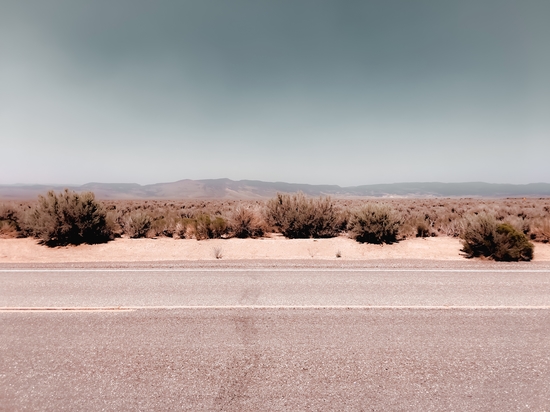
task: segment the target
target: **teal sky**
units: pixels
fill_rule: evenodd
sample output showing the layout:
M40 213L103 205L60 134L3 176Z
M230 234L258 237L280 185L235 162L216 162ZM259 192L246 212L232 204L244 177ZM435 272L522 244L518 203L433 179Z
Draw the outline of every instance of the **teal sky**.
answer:
M0 184L23 183L83 184L91 181L153 183L185 179L222 178L348 185L416 181L520 183L550 182L550 0L487 0L434 1L215 0L175 1L157 0L0 0Z

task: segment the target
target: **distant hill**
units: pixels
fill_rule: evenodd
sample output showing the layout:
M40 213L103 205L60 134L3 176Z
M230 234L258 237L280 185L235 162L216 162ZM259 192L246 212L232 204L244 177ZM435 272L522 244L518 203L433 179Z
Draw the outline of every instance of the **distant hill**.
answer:
M99 199L205 199L209 198L228 199L262 199L272 197L278 192L290 193L300 191L311 196L329 195L333 197L486 197L490 198L507 197L550 197L550 183L518 184L495 184L479 182L457 183L445 183L433 182L382 184L343 187L335 185L316 185L248 180L235 181L228 179L185 180L175 182L146 185L119 183L89 183L81 186L59 185L0 185L0 199L6 200L15 199L32 199L51 190L60 191L66 188L77 191L93 191Z

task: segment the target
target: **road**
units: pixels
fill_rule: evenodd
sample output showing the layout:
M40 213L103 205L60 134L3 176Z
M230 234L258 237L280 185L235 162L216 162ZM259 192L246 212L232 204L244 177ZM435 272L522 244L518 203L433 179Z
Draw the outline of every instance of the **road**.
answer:
M155 410L232 411L264 410L345 411L453 411L550 411L550 264L499 264L484 262L447 263L411 261L369 263L244 262L119 265L45 266L9 265L0 266L0 410Z

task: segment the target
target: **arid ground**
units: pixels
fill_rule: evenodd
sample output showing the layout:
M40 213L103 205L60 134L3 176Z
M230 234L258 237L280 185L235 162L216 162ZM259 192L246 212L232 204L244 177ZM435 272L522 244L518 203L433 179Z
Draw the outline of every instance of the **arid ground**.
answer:
M411 259L438 260L467 260L460 251L461 245L459 238L445 237L415 238L406 240L390 245L361 244L343 236L327 239L286 239L279 235L272 235L268 238L254 239L210 239L206 240L159 238L155 239L136 239L120 238L105 244L72 246L51 248L40 245L33 239L0 239L0 262L9 263L86 262L118 262L196 260L217 260L216 254L222 260L257 259L287 259L342 260ZM535 243L534 261L550 261L550 244Z
M27 224L37 201L0 201L0 262L125 262L140 261L274 259L352 260L397 259L465 260L459 235L464 217L482 212L489 213L499 220L509 222L525 233L535 245L534 261L550 261L550 198L475 199L471 198L386 199L332 199L340 220L334 224L344 227L333 230L340 235L322 239L286 239L277 228L265 222L267 200L246 200L206 199L173 201L155 200L114 200L101 201L115 239L105 244L71 246L51 248L38 244ZM397 243L380 245L359 243L351 239L344 226L351 212L369 203L389 205L398 213L402 222ZM235 212L244 208L253 220L247 224L261 229L262 235L244 239L237 238L232 230L235 220ZM220 223L223 230L199 235L199 225L206 218L213 222ZM146 223L145 229L140 233L133 227L140 221Z

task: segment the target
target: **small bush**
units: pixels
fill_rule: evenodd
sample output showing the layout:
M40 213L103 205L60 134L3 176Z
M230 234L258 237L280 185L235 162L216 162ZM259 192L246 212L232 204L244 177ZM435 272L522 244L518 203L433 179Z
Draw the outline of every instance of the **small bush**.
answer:
M332 237L338 235L341 225L341 219L330 197L322 197L318 199L309 199L302 193L298 193L293 195L283 194L278 194L276 198L269 200L266 206L266 219L268 223L276 228L285 236L289 238L309 238L313 237L317 238Z
M221 216L217 216L213 218L206 214L197 216L194 222L195 230L195 237L199 240L215 238L220 238L227 233L228 229L227 222Z
M0 238L14 238L18 237L19 233L16 226L10 221L2 220L0 220Z
M460 236L462 240L463 247L462 251L466 253L468 257L485 257L493 259L497 261L530 261L533 257L533 251L534 247L523 232L517 229L509 223L500 222L492 215L485 212L482 212L476 215L468 215L464 217L462 234Z
M388 205L368 204L363 207L352 212L350 218L348 225L348 229L351 237L359 242L379 244L386 243L390 244L396 242L402 220L398 212Z
M190 239L194 236L195 228L195 220L190 218L181 218L175 225L174 233L175 237L182 239Z
M106 214L101 205L96 201L93 193L87 192L79 194L66 189L58 195L53 191L49 191L46 196L39 196L38 204L29 217L29 227L33 235L41 239L42 243L49 246L89 243L90 244L106 242L112 238L112 234L106 220Z
M1 204L0 207L0 237L13 238L23 235L22 223L21 214L20 210L10 205Z
M229 219L229 225L232 236L239 238L254 238L263 236L265 230L263 222L256 211L244 207L238 206Z
M124 232L131 238L141 238L146 237L151 228L152 221L149 215L144 212L134 211L127 216L124 220L123 224Z
M515 227L507 223L501 223L496 227L497 236L496 238L497 248L493 256L495 260L504 261L529 261L533 259L534 246L528 239L525 233L516 229Z
M223 255L223 251L222 248L219 247L218 247L211 248L215 258L218 259L222 259Z
M544 218L539 218L534 221L531 236L536 240L547 244L550 240L550 220L549 216Z

